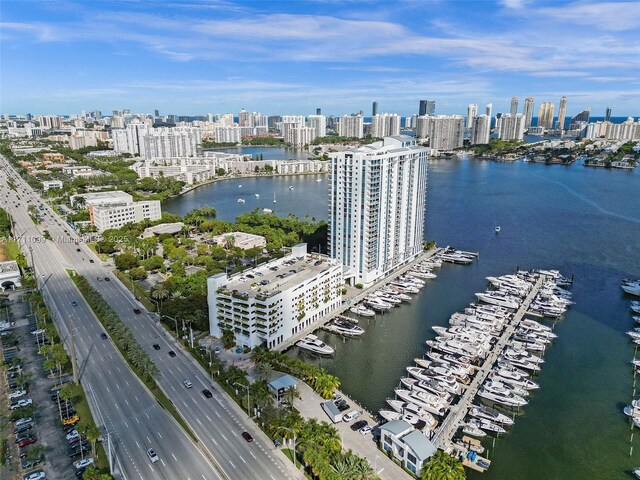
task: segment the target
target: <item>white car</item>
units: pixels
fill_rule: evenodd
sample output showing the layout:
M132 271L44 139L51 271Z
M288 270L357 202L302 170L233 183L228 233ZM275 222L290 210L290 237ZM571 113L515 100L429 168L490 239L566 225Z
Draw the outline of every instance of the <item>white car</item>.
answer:
M8 396L9 400L10 399L18 398L23 396L27 394L26 390L17 390L17 391L9 393Z
M193 387L192 383L189 381L184 381L183 384L187 389L189 389Z
M66 439L69 440L73 439L74 438L79 436L79 432L78 431L74 429L66 435Z
M372 429L372 427L368 425L359 430L359 433L364 436L365 436L370 433L371 433Z
M31 417L27 417L29 418L23 418L19 419L15 422L15 426L17 427L24 424L30 423L33 421Z
M11 405L11 410L15 410L15 409L30 405L34 404L32 399L21 399L23 400L19 400L16 404Z
M360 412L354 410L348 413L343 416L343 421L348 423L349 422L353 420L354 420L360 416Z
M42 480L46 478L46 473L42 470L39 470L26 474L23 476L23 480Z
M37 335L42 334L46 331L43 329L37 329L39 330L35 330L30 333L33 335Z
M95 459L91 458L85 458L74 463L74 468L79 469L85 468L93 464Z
M147 450L147 454L151 462L154 463L158 461L159 459L155 451L151 448Z

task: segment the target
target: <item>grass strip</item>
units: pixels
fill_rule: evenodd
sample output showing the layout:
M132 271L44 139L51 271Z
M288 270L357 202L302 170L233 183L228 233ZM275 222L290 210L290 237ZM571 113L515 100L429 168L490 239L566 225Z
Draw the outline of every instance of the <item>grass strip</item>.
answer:
M83 276L76 275L71 278L105 329L110 333L112 341L132 370L147 387L162 407L177 421L196 443L198 441L195 435L179 413L173 404L159 387L152 375L152 371L157 368L136 340L130 341L135 338L133 334L107 302L103 298L101 294L91 287ZM123 347L123 338L127 339L130 344L128 350Z

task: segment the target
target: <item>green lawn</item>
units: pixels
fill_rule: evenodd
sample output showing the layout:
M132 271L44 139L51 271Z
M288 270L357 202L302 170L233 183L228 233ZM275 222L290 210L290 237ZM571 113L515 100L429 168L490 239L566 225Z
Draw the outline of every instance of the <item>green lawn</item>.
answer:
M89 418L93 423L93 419L83 388L81 397L73 401L74 408L77 412L80 419L80 423L86 422ZM107 473L109 470L108 460L104 449L101 443L97 441L96 446L96 451L97 457L95 461L97 468L102 472Z

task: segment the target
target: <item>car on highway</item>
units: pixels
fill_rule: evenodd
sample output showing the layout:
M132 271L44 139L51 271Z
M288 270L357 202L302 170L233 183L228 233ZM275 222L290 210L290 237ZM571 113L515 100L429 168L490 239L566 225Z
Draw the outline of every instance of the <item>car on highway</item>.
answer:
M91 263L95 263L93 259L89 259L90 264Z
M356 431L368 425L368 422L365 420L360 420L351 425L350 428L354 431Z
M154 344L151 346L155 349L153 350L160 350L161 346L160 348L159 344Z
M85 458L74 463L74 467L77 469L83 469L93 464L95 459L91 458Z
M17 402L16 403L11 405L11 410L12 410L34 404L32 399L22 399Z
M72 306L74 306L74 307L78 306L78 302L74 300L75 301L71 301Z
M168 355L171 357L176 357L176 353L173 351L168 351Z
M105 281L109 282L110 280L110 278L109 277L105 277L104 280Z
M249 443L253 442L253 437L246 431L242 433L242 437Z
M154 449L150 448L147 450L147 454L151 462L154 463L158 461L159 459Z
M23 396L27 394L26 390L17 390L17 391L9 393L8 396L9 400L10 399L18 398Z
M102 277L98 276L97 278L96 276L97 281L99 281L99 282L103 280Z
M36 470L38 471L31 472L23 476L23 480L42 480L46 479L46 475L44 471L42 470Z
M189 381L185 380L183 383L184 386L188 389L192 388L193 386L193 384Z
M81 250L82 249L78 248L77 247L76 252L81 252ZM65 231L66 233L66 230Z
M134 308L133 310L135 314L140 314L141 312L142 311L138 308Z
M18 447L24 447L26 446L37 442L37 437L33 436L26 436L28 437L22 437L17 440Z
M108 339L108 337L106 333L104 332L102 332L100 336L101 336L102 339Z
M203 396L207 398L212 398L213 394L212 393L209 389L203 389L202 392Z

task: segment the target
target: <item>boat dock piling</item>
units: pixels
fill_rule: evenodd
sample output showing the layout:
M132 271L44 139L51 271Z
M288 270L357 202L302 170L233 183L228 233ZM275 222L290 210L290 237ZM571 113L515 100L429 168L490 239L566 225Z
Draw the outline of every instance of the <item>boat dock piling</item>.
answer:
M471 383L466 389L459 402L450 409L449 413L436 431L434 436L431 441L436 447L446 451L452 449L452 438L460 427L465 423L464 420L480 387L485 381L491 370L524 316L528 314L527 310L529 306L538 293L545 279L545 275L540 275L533 287L514 315L512 320L500 337L498 341L484 361L481 367L477 369L477 372Z

